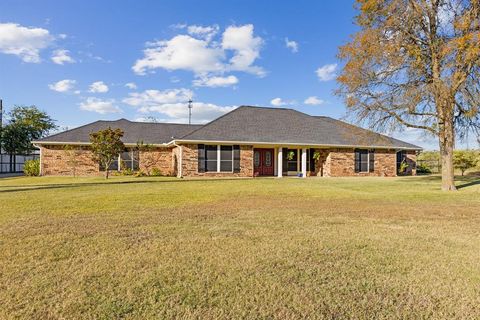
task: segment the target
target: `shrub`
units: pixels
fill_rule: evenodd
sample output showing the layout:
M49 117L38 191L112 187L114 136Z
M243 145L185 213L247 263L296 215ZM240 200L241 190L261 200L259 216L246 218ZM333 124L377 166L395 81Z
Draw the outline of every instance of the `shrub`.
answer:
M140 170L138 172L137 170L134 174L135 177L142 177L146 176L146 173L144 171Z
M417 173L420 174L431 174L432 172L432 171L427 164L421 163L417 165Z
M153 168L151 171L150 176L162 176L162 174L161 170L157 168Z
M28 176L39 176L40 174L40 161L39 159L35 159L33 160L29 160L25 161L24 166L24 174Z

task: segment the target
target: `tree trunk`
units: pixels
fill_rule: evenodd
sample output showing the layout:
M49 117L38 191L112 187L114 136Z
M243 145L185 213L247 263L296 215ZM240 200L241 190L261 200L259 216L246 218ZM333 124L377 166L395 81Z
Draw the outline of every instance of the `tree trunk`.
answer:
M439 137L440 147L441 164L442 166L441 170L442 174L442 190L447 191L455 191L457 190L455 186L454 179L453 155L454 145L454 132L453 119L451 120L446 120L440 127L440 133Z
M105 171L105 179L108 179L109 177L109 172L108 167Z

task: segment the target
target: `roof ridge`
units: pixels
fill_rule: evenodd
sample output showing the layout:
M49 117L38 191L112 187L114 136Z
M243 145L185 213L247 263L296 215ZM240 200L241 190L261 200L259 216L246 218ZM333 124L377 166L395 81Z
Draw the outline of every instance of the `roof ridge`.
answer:
M95 123L102 122L107 122L104 120L99 120L89 123L63 131L55 133L55 134L50 135L34 141L32 141L33 143L36 141L41 141L46 138L49 138L54 137L58 135L62 134L75 130L82 128Z

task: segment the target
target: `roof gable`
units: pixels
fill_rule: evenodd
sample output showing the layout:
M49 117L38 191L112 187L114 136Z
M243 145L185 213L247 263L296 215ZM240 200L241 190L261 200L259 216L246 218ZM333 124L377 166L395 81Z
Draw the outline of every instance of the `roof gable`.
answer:
M136 122L130 121L126 119L121 119L114 121L105 121L101 120L82 126L56 134L50 136L36 141L42 143L50 142L59 143L90 143L90 133L105 129L109 127L121 129L124 133L122 141L127 144L135 144L141 141L150 144L165 144L194 130L201 125L172 124L168 123L158 123Z
M320 116L311 116L293 109L242 106L217 119L183 136L179 141L225 141L291 144L337 146L363 146L393 148L402 148L421 149L420 147L331 118Z

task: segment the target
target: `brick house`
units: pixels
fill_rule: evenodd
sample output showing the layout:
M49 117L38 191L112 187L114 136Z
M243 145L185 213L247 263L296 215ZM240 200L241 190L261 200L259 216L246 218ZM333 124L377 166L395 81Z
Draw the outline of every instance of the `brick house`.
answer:
M421 148L411 144L330 118L321 116L311 116L292 109L242 106L204 125L194 125L132 122L125 119L114 121L98 121L35 141L35 145L40 148L41 175L70 175L72 171L72 159L74 159L76 173L80 175L96 175L101 173L100 165L92 160L89 144L89 134L108 127L119 128L124 131L123 141L126 149L110 169L130 168L134 170L150 170L155 167L164 175L183 177L205 177L304 176L397 176L401 162L408 164L405 174L416 174L416 155ZM138 151L136 147L140 141L153 147L147 151ZM71 146L67 151L66 145Z

